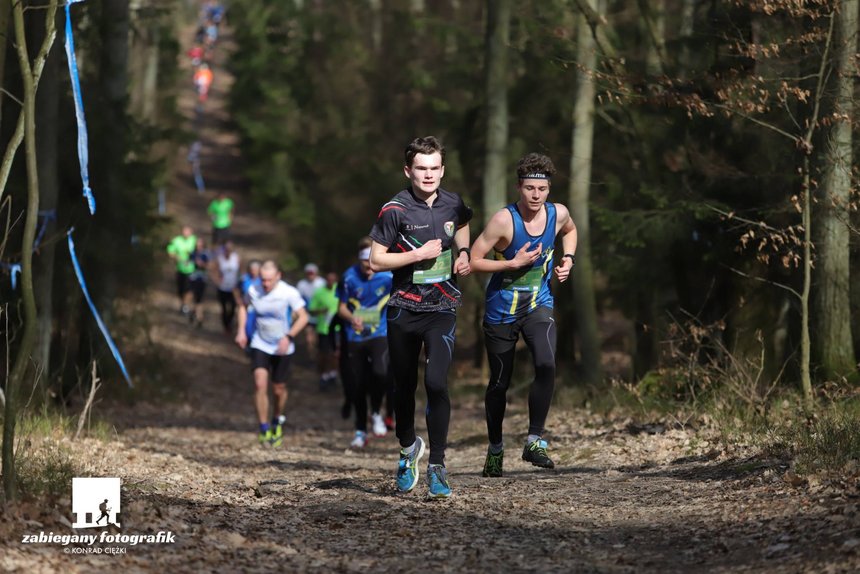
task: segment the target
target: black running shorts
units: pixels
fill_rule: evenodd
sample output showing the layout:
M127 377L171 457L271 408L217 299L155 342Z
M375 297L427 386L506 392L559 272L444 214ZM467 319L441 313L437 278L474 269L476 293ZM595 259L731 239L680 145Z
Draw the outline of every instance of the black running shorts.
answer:
M252 348L251 353L252 371L262 367L270 372L271 382L276 383L286 383L288 379L290 362L290 355L271 355L259 349Z

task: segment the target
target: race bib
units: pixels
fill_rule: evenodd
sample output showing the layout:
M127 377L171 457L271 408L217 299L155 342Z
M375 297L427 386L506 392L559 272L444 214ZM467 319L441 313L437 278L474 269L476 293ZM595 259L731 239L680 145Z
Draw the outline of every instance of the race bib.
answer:
M374 307L368 308L360 308L353 311L352 313L355 318L360 319L365 327L375 327L379 325L381 321L381 314L380 310Z
M535 291L539 290L543 280L543 266L530 268L526 271L508 272L504 274L501 287L505 290L516 291Z
M451 279L452 259L451 250L444 250L436 259L422 261L415 264L413 273L412 282L417 285L438 283Z

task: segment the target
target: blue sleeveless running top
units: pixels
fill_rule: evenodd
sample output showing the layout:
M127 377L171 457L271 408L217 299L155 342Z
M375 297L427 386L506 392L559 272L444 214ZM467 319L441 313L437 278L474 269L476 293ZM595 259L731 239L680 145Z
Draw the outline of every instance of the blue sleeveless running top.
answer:
M489 282L486 293L485 322L489 324L504 324L511 323L540 307L553 308L554 301L550 288L556 230L556 209L553 203L546 202L546 225L541 235L533 236L527 232L522 218L515 204L506 206L512 217L514 231L510 245L501 252L495 251L496 260L512 260L519 249L528 241L532 248L540 242L544 250L531 267L517 270L494 273Z

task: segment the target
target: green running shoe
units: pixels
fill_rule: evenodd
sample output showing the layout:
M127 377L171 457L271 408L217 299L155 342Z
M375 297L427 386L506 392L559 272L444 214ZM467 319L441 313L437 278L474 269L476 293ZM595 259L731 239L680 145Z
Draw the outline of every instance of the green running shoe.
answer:
M260 432L258 435L258 439L261 446L268 446L271 444L271 440L273 435L271 429L269 429L264 432Z
M495 454L488 449L482 474L483 477L503 477L503 467L504 449Z
M283 442L283 427L280 423L274 427L274 432L270 431L271 435L269 441L272 446L277 448L282 446Z
M549 457L547 453L548 442L541 439L525 445L522 456L522 460L529 462L535 466L551 469L554 468L554 463Z

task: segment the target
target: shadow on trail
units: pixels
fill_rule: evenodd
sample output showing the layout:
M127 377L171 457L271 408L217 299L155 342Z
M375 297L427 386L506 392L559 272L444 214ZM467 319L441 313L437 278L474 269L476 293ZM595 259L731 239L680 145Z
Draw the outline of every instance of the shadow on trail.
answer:
M837 540L818 549L777 543L788 529L800 533L826 519L825 515L797 514L781 517L764 529L757 523L743 518L717 519L704 527L680 513L658 523L619 522L601 527L568 511L534 515L519 513L505 498L489 499L474 512L465 510L456 497L446 501L427 501L416 495L367 497L368 491L361 483L341 479L317 482L315 488L294 490L288 482L269 483L270 489L238 488L231 500L215 504L192 503L180 498L148 493L129 493L129 497L152 507L172 509L170 517L150 516L150 525L128 517L136 530L174 528L181 523L180 545L205 545L210 556L229 558L231 567L239 571L258 568L261 552L277 554L282 571L409 571L431 564L437 572L488 571L583 572L686 572L731 569L768 569L777 565L786 572L801 564L825 569L830 551L837 551ZM337 501L322 493L334 488L341 492ZM704 539L717 544L701 544ZM153 550L141 547L143 554Z
M745 480L763 475L767 470L772 470L780 474L789 469L789 463L784 460L769 458L761 455L740 459L734 458L718 463L712 463L717 455L710 454L694 457L685 457L672 461L670 465L660 464L652 464L633 467L628 466L616 468L619 472L644 477L662 477L681 480L696 481L738 481Z

